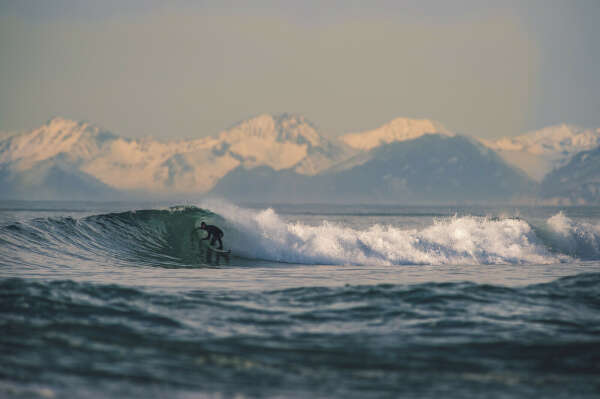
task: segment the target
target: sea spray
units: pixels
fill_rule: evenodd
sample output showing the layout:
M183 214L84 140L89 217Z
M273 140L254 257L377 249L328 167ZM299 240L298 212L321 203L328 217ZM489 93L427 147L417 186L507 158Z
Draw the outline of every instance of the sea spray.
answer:
M563 212L560 212L549 218L544 225L539 228L537 233L544 241L549 248L556 252L566 254L576 258L589 260L600 259L600 224L596 224L580 221L575 221L566 216Z
M561 257L553 254L539 241L531 227L524 219L495 219L484 217L467 216L436 219L431 226L420 229L404 229L400 226L375 224L364 230L359 230L326 221L314 227L300 222L285 222L273 209L259 210L244 209L228 204L204 204L223 216L232 233L228 233L233 251L243 257L281 262L308 264L363 264L386 265L428 264L544 264L560 262Z

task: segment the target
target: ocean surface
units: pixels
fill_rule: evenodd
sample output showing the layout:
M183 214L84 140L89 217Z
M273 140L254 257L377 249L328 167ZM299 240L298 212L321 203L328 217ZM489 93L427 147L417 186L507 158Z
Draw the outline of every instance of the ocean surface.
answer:
M329 206L325 205L236 206L219 201L185 204L2 201L0 205L0 398L103 398L112 397L175 398L596 398L600 396L600 207ZM212 253L193 230L202 220L225 230L224 245L232 250L230 257Z

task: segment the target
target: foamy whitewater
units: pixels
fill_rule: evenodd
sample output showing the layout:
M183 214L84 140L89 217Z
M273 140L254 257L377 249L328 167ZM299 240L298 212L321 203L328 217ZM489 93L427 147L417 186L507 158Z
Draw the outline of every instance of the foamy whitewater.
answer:
M291 205L241 207L214 200L193 205L113 203L0 201L0 323L1 333L0 397L288 397L297 398L314 397L597 397L600 388L600 207L434 207ZM218 226L225 232L224 245L233 252L227 256L210 251L195 228L203 221Z
M299 221L291 222L285 221L271 208L263 210L249 210L226 204L208 203L206 207L227 216L225 222L232 232L231 248L240 256L247 258L299 264L366 265L423 265L546 264L568 262L578 257L585 259L600 259L600 225L573 221L559 211L535 227L518 217L456 216L432 218L431 225L419 228L406 228L383 223L376 223L362 229L351 228L339 223L323 220L317 225L308 225Z

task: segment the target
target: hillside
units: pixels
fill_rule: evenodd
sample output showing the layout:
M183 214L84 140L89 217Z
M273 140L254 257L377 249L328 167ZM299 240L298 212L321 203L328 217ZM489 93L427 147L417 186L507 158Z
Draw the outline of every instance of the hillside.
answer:
M238 168L219 181L213 190L213 194L236 200L295 202L380 202L413 203L419 202L436 203L492 201L507 201L518 196L534 194L535 184L523 174L507 165L494 152L471 140L460 136L425 135L413 140L402 141L380 146L367 154L360 155L361 162L348 161L353 167L334 169L317 176L301 176L290 170L277 171L267 168L246 169Z
M581 152L577 154L564 166L553 171L545 177L541 185L541 194L544 199L553 203L566 204L600 204L600 147L593 150Z
M363 132L346 134L340 137L340 140L353 148L361 150L370 150L379 146L395 142L404 141L415 139L426 134L430 134L434 133L446 135L451 135L453 134L438 122L425 119L397 118L376 129Z
M571 125L561 124L562 125L551 126L519 136L502 138L495 141L481 140L483 144L497 152L506 162L522 169L535 180L540 181L552 170L566 165L574 155L582 151L586 151L600 146L600 129L587 129Z

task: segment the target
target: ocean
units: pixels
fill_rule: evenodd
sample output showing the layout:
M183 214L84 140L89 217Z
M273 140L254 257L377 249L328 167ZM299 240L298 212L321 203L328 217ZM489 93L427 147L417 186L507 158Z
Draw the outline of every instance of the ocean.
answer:
M215 200L191 204L1 201L0 212L0 398L97 398L120 397L163 398L594 398L600 396L600 207L258 205L238 206ZM232 250L230 257L210 252L193 230L202 220L225 231L224 246Z

